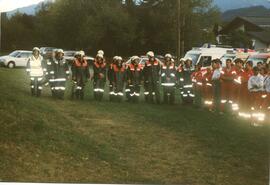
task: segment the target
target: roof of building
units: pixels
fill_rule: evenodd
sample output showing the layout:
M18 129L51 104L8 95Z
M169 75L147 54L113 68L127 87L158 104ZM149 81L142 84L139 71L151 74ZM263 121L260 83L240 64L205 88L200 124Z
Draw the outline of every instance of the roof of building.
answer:
M253 16L247 16L243 17L238 17L248 22L250 22L260 27L270 27L270 16L259 16L261 17L255 16L257 17Z
M257 32L248 32L246 33L253 37L259 40L264 43L269 44L270 44L270 30L265 30L267 31Z

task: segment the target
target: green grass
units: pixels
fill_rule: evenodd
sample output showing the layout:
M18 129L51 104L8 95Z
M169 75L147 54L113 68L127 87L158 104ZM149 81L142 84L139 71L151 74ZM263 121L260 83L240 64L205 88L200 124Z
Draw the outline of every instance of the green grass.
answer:
M93 101L89 86L87 90L87 97L85 102L68 100L68 94L65 101L56 101L51 98L48 88L44 91L41 98L30 97L29 82L24 70L20 69L11 70L0 68L0 129L0 177L1 181L42 182L67 182L100 183L173 183L195 185L265 185L268 181L268 142L269 126L255 128L243 121L238 120L230 116L219 116L205 111L179 105L171 106L148 105L144 103L136 104L123 103L97 102Z

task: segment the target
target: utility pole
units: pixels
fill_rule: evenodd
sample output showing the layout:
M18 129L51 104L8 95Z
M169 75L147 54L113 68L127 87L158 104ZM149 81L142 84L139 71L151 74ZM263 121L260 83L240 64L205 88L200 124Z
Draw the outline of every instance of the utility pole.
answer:
M177 62L179 62L181 55L181 25L180 18L181 4L181 0L177 0Z

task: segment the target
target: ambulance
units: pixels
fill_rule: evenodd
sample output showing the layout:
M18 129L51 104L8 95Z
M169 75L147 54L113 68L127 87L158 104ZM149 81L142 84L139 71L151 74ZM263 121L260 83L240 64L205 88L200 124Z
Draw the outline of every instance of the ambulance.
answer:
M204 69L205 68L211 66L211 63L213 59L221 59L225 54L234 52L234 49L230 46L220 45L216 45L204 44L202 47L198 48L194 48L186 53L185 57L183 58L188 59L192 59L193 65L195 65L199 63L201 63Z

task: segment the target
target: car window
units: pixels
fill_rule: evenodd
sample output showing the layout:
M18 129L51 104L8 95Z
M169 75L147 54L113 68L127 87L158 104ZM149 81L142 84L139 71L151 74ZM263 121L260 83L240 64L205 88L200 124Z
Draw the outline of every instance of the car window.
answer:
M201 63L203 67L207 67L211 65L212 59L212 57L210 56L202 56L199 63Z
M21 53L17 56L19 57L20 55L20 58L28 58L29 57L29 53Z
M17 51L15 51L11 53L10 52L9 56L15 57L20 53Z
M195 54L187 53L184 58L187 59L187 58L191 58L192 60L193 65L197 65L196 64L201 54Z

